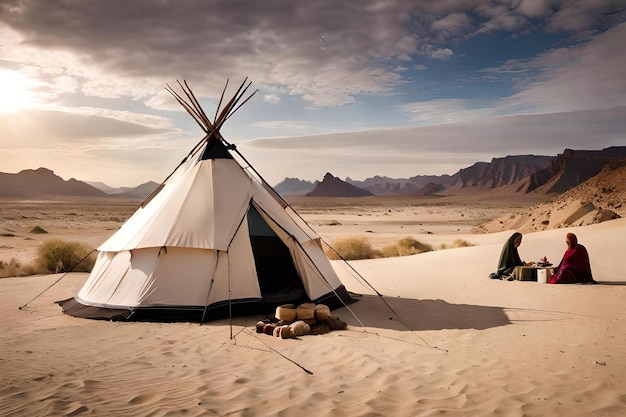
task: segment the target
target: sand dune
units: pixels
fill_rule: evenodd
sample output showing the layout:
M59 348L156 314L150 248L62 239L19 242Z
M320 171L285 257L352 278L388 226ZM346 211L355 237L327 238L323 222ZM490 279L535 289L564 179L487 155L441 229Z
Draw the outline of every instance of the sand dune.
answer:
M423 235L419 238L438 240L465 237L477 246L436 251L407 257L350 262L360 278L338 261L334 263L348 289L361 295L356 303L332 313L349 323L348 330L288 341L254 333L257 316L206 323L125 323L85 320L63 315L54 301L74 296L86 278L86 274L70 274L22 310L18 309L62 276L54 275L0 280L2 320L0 324L0 416L112 416L292 416L305 414L319 416L626 416L626 318L623 307L626 294L626 264L622 256L626 218L573 229L590 251L593 272L602 285L556 285L488 280L487 275L494 269L502 244L510 232L482 234ZM537 260L544 255L557 263L565 248L563 229L526 234L519 252L524 260ZM367 283L385 296L376 296ZM345 233L355 232L346 225Z

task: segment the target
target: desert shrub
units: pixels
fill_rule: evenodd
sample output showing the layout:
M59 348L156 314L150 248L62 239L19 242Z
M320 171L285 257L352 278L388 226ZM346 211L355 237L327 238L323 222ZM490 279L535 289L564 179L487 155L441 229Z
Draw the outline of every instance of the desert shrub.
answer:
M15 277L20 277L32 275L36 273L35 268L31 265L22 265L16 258L12 258L9 262L0 261L0 278Z
M451 245L445 244L446 243L440 245L439 248L442 249L457 248L464 247L468 247L475 246L474 244L463 239L456 239Z
M424 243L410 237L399 240L398 245L403 248L416 250L420 253L424 252L428 252L434 250L431 244Z
M335 241L332 246L335 250L327 250L327 256L331 259L337 260L342 258L346 260L353 260L377 258L381 257L381 253L373 249L371 245L365 237L358 236L354 236Z
M382 253L384 257L389 257L406 256L426 252L432 251L435 249L429 244L427 244L410 237L402 239L393 245L386 246L382 249Z
M474 244L463 239L456 239L453 243L453 247L469 247L474 246Z
M88 246L83 243L66 241L59 239L46 240L39 246L35 263L35 268L40 272L53 272L55 273L72 271L77 272L90 272L94 265L96 256ZM78 264L84 257L88 257Z

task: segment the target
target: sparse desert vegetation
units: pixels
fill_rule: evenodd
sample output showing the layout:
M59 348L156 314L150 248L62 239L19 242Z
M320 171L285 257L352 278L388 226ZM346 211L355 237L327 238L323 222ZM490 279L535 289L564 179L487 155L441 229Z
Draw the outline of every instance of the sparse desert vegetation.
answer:
M407 256L437 250L433 245L419 241L411 237L406 237L393 244L385 246L379 250L374 248L370 241L364 236L351 236L345 238L339 239L329 244L325 251L330 260L336 260L342 259L349 260L355 260ZM438 249L444 249L474 246L473 244L464 239L456 239L451 245L441 244Z
M94 251L85 244L80 242L75 242L58 239L49 239L40 244L37 250L37 256L32 262L24 263L13 257L7 262L0 260L0 278L13 277L18 277L41 274L68 272L90 272L95 262L96 255Z
M455 239L451 245L448 245L444 243L439 246L440 249L447 249L452 248L469 247L474 246L474 244L464 239Z
M363 236L352 236L341 239L339 239L329 245L331 246L325 250L327 256L332 260L337 260L341 259L350 260L354 260L378 258L382 257L382 251L374 250L370 242Z
M407 237L400 240L395 244L386 246L382 249L382 253L384 257L390 257L405 256L417 254L434 250L433 246L429 244L421 242L411 237Z
M4 261L0 260L0 278L29 276L37 273L34 268L31 264L24 265L16 258L12 258L8 261Z
M472 245L468 243L442 241L436 236L458 233L468 233L484 221L493 219L520 206L520 202L506 203L463 201L453 204L454 200L442 198L375 197L371 198L298 198L293 201L294 207L323 239L331 244L345 259L349 260L404 256L428 251ZM96 247L109 238L137 208L140 202L132 200L105 200L31 201L3 199L0 228L0 277L22 276L66 271L87 252ZM67 248L52 246L43 242L59 239L65 242L80 242L85 248L71 247L68 252L76 252L76 257L69 257ZM350 236L360 236L342 243L335 242L339 230L341 239ZM89 270L91 266L88 260L77 267L79 271ZM327 255L332 259L339 257L331 250L326 250Z
M38 249L38 255L35 261L36 266L40 269L55 273L72 271L77 272L90 272L94 265L96 256L94 251L84 243L67 241L59 239L50 239L42 243Z

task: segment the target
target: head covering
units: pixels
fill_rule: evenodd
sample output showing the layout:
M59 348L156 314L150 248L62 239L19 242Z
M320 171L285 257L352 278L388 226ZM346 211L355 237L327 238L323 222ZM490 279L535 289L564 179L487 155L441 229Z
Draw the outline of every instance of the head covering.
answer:
M571 233L567 233L566 237L568 240L569 241L568 248L570 248L570 249L574 247L578 244L577 236L575 234Z
M515 266L519 266L524 264L519 255L515 242L517 239L522 237L522 234L518 232L514 232L508 239L503 247L498 264L498 274L506 273L510 273Z

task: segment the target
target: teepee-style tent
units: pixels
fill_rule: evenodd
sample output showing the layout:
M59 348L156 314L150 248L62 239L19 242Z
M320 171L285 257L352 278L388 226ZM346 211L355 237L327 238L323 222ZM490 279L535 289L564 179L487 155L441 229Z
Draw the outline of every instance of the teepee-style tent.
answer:
M212 123L206 116L188 85L179 83L187 99L168 89L205 131L206 135L163 183L122 226L119 230L98 248L99 254L93 270L82 288L75 297L60 303L65 313L79 317L126 320L140 319L177 320L204 320L269 312L279 304L307 302L324 303L334 308L352 301L323 251L320 238L293 209L276 193L220 133L219 129L233 113L250 85L244 82ZM248 165L240 164L232 154L236 154Z

